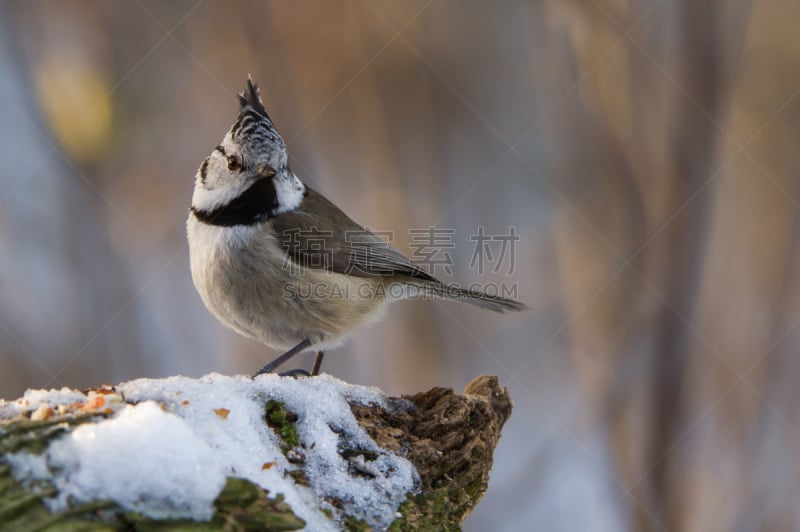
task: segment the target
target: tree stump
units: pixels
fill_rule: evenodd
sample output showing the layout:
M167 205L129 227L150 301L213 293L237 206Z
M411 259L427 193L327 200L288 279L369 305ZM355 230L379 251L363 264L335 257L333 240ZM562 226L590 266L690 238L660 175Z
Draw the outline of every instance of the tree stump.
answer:
M181 377L159 380L143 380L89 390L29 391L21 400L0 402L0 529L13 530L267 530L324 529L457 530L487 489L493 452L513 405L507 391L493 375L475 378L460 396L443 387L399 398L388 398L375 389L349 385L328 376L294 379L271 376L255 379L214 375L195 380ZM196 498L208 497L208 509ZM136 494L127 498L128 487Z

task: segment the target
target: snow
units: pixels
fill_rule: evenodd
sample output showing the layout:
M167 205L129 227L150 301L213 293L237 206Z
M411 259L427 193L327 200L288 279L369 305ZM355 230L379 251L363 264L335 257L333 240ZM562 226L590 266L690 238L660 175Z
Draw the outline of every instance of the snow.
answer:
M17 416L25 412L29 412L37 410L43 404L57 405L61 404L82 403L86 401L86 396L79 391L64 387L60 389L44 390L28 390L24 393L23 397L14 401L10 401L0 400L0 419L9 419Z
M412 463L377 446L357 423L347 403L388 405L380 390L348 384L329 376L295 379L269 374L256 378L213 374L197 379L181 377L134 380L115 387L130 405L120 407L112 417L79 427L53 443L42 457L21 453L8 457L15 478L52 478L60 494L47 502L53 509L62 509L72 501L112 499L121 506L155 518L188 518L207 521L214 514L213 502L229 477L243 477L270 491L270 497L281 493L296 514L307 522L308 530L336 530L342 527L319 510L326 507L336 515L339 511L327 502L329 497L341 501L344 511L376 528L384 528L394 519L398 506L419 482ZM299 417L295 424L301 445L297 452L306 458L304 466L291 463L280 450L281 440L264 421L264 406L270 398L282 402ZM18 401L0 403L0 418L7 418L23 410L33 411L44 402L54 406L62 401L81 402L71 390L26 392L27 405ZM297 485L286 472L302 466L311 486ZM338 452L343 448L363 450L368 459L358 455L347 461Z
M51 445L48 454L50 466L69 472L56 481L56 487L80 500L112 499L128 510L144 511L152 518L187 517L209 520L214 514L213 502L226 483L226 471L223 463L219 462L212 448L202 440L198 441L192 429L181 417L166 413L152 400L133 406L128 406L115 417L96 424L85 424Z

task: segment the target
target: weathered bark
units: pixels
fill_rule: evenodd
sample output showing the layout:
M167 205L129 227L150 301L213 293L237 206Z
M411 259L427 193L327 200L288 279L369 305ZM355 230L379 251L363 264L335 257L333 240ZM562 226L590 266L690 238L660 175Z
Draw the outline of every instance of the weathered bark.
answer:
M456 530L479 501L487 487L493 452L504 424L513 409L507 389L500 386L496 377L482 376L472 381L461 396L446 388L435 388L423 393L388 400L388 408L351 404L354 416L379 446L404 457L416 465L420 478L420 491L408 495L391 526L391 530ZM74 506L64 513L51 513L42 502L42 498L55 495L55 487L45 482L23 485L12 477L6 458L9 453L24 451L35 453L44 451L51 440L72 430L79 425L114 414L101 401L93 405L51 405L47 412L29 413L0 423L0 530L291 530L303 528L304 524L278 494L271 494L245 479L230 478L215 502L216 512L211 523L180 520L160 521L122 510L112 501L100 501ZM265 422L291 447L293 415L275 400L265 403ZM366 525L354 519L345 519L341 526L353 530L369 530ZM356 458L364 450L343 448L338 451L344 459ZM300 485L306 482L301 466L292 476ZM111 387L93 390L101 395L113 392Z
M462 521L476 505L486 490L495 447L499 439L503 425L511 414L512 403L506 388L499 386L496 376L482 376L469 383L461 397L448 388L434 388L426 392L404 397L416 407L410 410L400 408L391 412L375 408L352 405L355 416L379 446L394 451L406 450L404 454L417 468L422 482L422 492L408 499L401 507L402 518L394 522L392 528L398 530L416 530L429 526L438 529L458 529Z

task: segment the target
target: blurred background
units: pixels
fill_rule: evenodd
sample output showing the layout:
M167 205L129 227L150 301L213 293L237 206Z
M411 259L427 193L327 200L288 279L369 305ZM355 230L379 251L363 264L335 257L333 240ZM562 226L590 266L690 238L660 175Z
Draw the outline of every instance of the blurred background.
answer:
M395 304L384 321L360 332L326 359L326 372L401 395L441 385L459 389L480 373L498 374L517 404L500 442L488 494L465 524L465 530L776 530L800 530L800 410L800 373L799 176L800 4L784 2L661 0L423 1L102 1L46 2L5 0L0 5L0 396L13 399L29 387L86 386L177 374L250 373L278 353L225 329L207 312L191 283L184 226L196 169L230 126L238 110L235 98L249 72L260 85L268 110L288 143L292 169L356 219L376 231L392 231L392 244L411 255L438 252L437 274L457 283L510 286L532 309L516 315L496 315L463 305L417 301ZM475 258L479 232L489 236L490 258L508 261L480 268ZM411 229L444 229L436 250L423 249ZM513 230L512 257L499 247Z

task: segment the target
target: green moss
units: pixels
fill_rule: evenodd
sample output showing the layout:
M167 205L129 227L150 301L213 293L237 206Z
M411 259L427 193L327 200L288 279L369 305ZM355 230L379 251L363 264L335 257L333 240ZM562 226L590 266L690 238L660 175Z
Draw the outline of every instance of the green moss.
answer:
M280 494L274 498L267 497L266 492L248 480L237 478L229 478L225 487L215 502L216 512L211 522L199 522L188 520L152 520L130 511L123 516L126 529L144 532L183 531L280 531L296 530L305 527L305 522L293 514L291 508L283 502L283 498Z
M39 421L21 418L0 425L0 532L82 531L93 532L118 531L233 531L240 532L268 530L280 531L302 529L306 523L294 514L281 495L271 498L259 487L246 479L230 478L215 502L216 513L210 522L197 522L189 520L155 520L133 512L125 512L111 501L96 501L72 507L60 513L51 513L42 502L42 498L53 496L57 492L51 484L44 482L23 486L12 478L9 465L4 458L7 454L22 451L37 454L45 451L52 439L70 431L75 426L104 417L101 413L81 414L54 417ZM299 445L299 440L291 422L292 415L279 403L272 408L270 418L282 425L281 435L288 445Z
M469 498L474 498L480 495L485 488L484 483L482 479L479 478L474 480L465 486L465 491Z
M199 522L188 520L154 520L134 512L124 512L111 501L96 501L73 507L61 513L51 513L42 503L41 498L55 494L55 490L51 487L47 490L27 491L15 482L0 493L0 531L30 532L37 531L85 531L89 532L116 531L160 532L203 531L218 532L280 531L298 530L305 526L305 521L295 516L280 494L271 499L263 489L245 479L229 478L224 488L214 503L217 511L210 522Z
M281 449L284 455L290 450L299 446L300 442L294 422L296 422L297 418L296 414L287 410L284 402L274 400L270 400L266 402L265 410L266 420L268 425L278 434L282 441Z
M294 514L281 495L271 498L260 487L245 479L229 478L224 488L215 501L216 513L210 522L197 522L189 520L155 520L133 512L123 512L113 501L96 501L71 507L63 512L52 513L43 505L42 498L56 495L56 490L50 483L42 482L24 487L12 478L8 464L0 461L0 532L83 531L91 532L122 531L233 531L241 532L268 530L280 531L302 529L306 523ZM0 446L4 442L0 435Z
M363 521L350 516L346 516L343 526L344 530L351 532L370 532L372 529Z
M84 530L93 532L119 530L121 527L112 522L104 522L97 519L97 513L102 510L111 508L115 505L109 501L98 501L76 506L64 512L56 514L50 512L42 502L42 497L48 497L53 495L57 492L52 486L48 486L28 491L12 479L11 483L6 482L7 478L3 478L4 488L0 494L0 505L2 509L0 517L0 530L25 532L30 531L73 531Z
M106 417L107 413L92 413L70 414L59 416L54 416L46 420L33 421L24 417L0 424L0 454L4 455L10 453L23 451L35 454L40 454L46 450L51 440L69 431L73 427L100 417Z
M473 506L473 495L466 490L454 490L444 487L430 492L411 496L399 506L398 511L401 516L392 523L389 530L393 532L432 531L460 531L462 522L467 513Z

